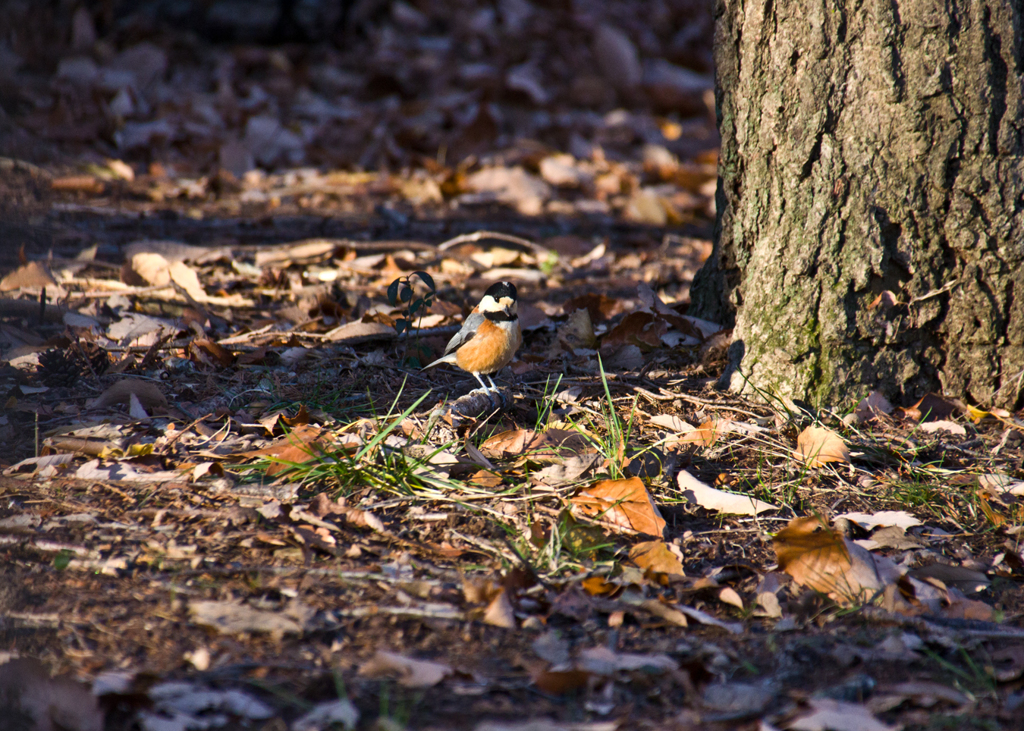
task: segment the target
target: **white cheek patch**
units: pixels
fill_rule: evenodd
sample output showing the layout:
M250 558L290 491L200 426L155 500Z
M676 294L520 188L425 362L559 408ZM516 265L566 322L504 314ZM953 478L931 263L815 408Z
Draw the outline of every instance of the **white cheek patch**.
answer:
M486 295L481 300L479 306L479 310L484 313L489 312L496 312L501 310L502 308L496 300L490 295Z

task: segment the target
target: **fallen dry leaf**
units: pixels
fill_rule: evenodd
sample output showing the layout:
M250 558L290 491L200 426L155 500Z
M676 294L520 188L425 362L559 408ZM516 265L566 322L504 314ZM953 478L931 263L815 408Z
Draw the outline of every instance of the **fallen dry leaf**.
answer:
M928 393L911 407L899 410L905 418L920 422L925 421L939 421L946 420L955 413L968 413L967 407L957 399L947 398L935 393Z
M601 481L591 487L581 491L570 500L584 515L600 518L614 525L648 535L662 536L666 523L651 498L641 479L636 477L626 479Z
M559 429L549 429L543 433L525 429L516 429L503 432L488 438L479 448L480 453L490 459L506 459L525 455L539 459L557 459L581 452L586 448L586 441L578 432Z
M642 542L635 545L630 549L629 556L632 561L642 569L672 575L685 576L684 568L680 559L669 547L665 542L660 540Z
M987 588L991 582L984 573L960 566L955 566L939 563L935 563L912 569L907 572L910 577L923 580L930 579L935 579L939 581L945 586L953 586L965 593L977 593Z
M949 420L937 420L933 421L924 421L919 425L919 429L926 433L946 432L953 435L960 436L966 436L966 429L961 425Z
M868 708L861 705L839 701L828 698L811 698L807 700L812 710L806 715L798 717L789 722L787 728L793 731L897 731L901 727L888 725L876 719Z
M773 537L773 545L777 554L779 567L800 584L825 594L837 602L847 605L868 601L884 587L894 584L900 578L900 570L892 561L869 552L824 525L818 517L810 516L795 519Z
M922 524L922 522L906 511L879 511L871 514L856 512L847 513L837 516L856 523L868 531L880 526L895 526L905 529Z
M641 670L654 673L665 672L671 672L678 669L678 662L663 654L619 653L603 646L582 650L579 655L579 660L577 664L579 668L596 675L610 676L620 671L634 671Z
M0 280L0 291L10 291L25 288L50 288L57 287L58 283L45 265L39 262L31 262L8 274Z
M320 731L327 728L333 728L335 723L346 729L355 729L358 722L359 713L352 701L347 698L319 702L308 712L294 721L290 727L290 731Z
M5 728L41 731L100 731L104 726L104 714L97 699L86 686L67 677L52 678L40 662L31 658L15 658L0 664L0 690Z
M713 446L723 434L727 433L729 420L723 420L713 419L703 423L696 429L691 430L686 433L680 441L683 443L692 443L705 448Z
M598 467L602 459L601 455L595 452L575 455L561 463L555 463L531 473L531 480L536 484L542 484L552 488L570 484L580 481L584 474Z
M491 601L484 614L483 621L487 624L508 629L516 629L516 623L513 608L505 590L501 589Z
M810 468L816 468L832 462L850 462L850 451L839 435L829 429L811 426L804 429L798 437L797 442L796 456Z
M384 651L377 651L374 656L359 668L359 675L372 678L397 678L400 685L411 688L425 688L435 686L452 673L451 667L445 664L431 661L411 659L400 654Z
M526 664L532 682L540 691L555 696L564 694L586 686L592 676L589 672L574 669L562 670L550 670L542 663ZM572 727L559 725L545 721L530 721L525 724L490 724L486 722L475 727L477 730L486 728L495 731L556 731L560 730L569 731Z
M765 511L778 510L776 506L746 495L724 492L711 487L702 482L685 470L681 470L677 477L677 483L683 495L688 501L710 510L714 510L724 513L738 515L755 515Z
M672 414L660 414L650 418L650 423L667 429L676 433L688 433L694 431L696 428L684 420Z
M166 409L168 404L160 388L154 383L138 379L124 379L114 383L89 405L93 408L100 409L119 404L129 404L133 396L137 398L141 405L151 411L155 408Z
M888 710L895 707L908 700L923 708L932 708L938 702L945 702L955 706L967 706L971 701L970 697L955 689L933 681L922 680L904 682L879 688L871 699L870 705L876 710Z
M300 634L303 629L299 623L280 612L260 610L241 603L226 601L198 601L189 603L189 611L195 623L211 627L223 634L234 634L260 632L275 634Z
M589 311L583 307L570 313L568 319L557 328L556 335L556 344L551 352L553 357L563 352L571 353L578 348L594 348L597 343Z
M268 467L267 473L268 477L290 469L293 465L301 464L314 459L328 448L328 446L321 427L314 425L300 425L288 434L276 440L268 447L243 453L239 456L246 459L267 458L275 462Z
M742 599L736 591L730 587L724 587L719 593L718 597L720 601L734 606L738 608L742 611L744 608L744 604Z
M872 391L863 399L858 404L854 412L860 421L867 421L879 415L887 415L892 413L893 409L892 405L882 394L877 391Z
M669 323L653 313L638 311L629 314L601 339L601 350L605 353L609 353L624 345L634 345L644 351L648 351L661 345L661 338L669 329Z

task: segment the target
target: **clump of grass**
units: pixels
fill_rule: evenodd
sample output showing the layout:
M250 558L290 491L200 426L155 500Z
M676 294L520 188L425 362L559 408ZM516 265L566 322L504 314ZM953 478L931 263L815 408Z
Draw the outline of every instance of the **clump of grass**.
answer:
M448 446L428 447L415 457L406 450L386 445L386 440L404 420L410 416L431 393L427 392L395 417L395 407L401 395L401 389L388 413L378 421L379 427L374 436L358 449L324 450L309 446L307 453L312 458L302 462L292 462L273 457L254 464L251 469L264 472L271 464L283 465L287 468L280 473L280 478L308 485L328 485L340 495L349 495L357 489L368 487L390 493L411 495L422 489L451 488L454 484L434 472L429 465L430 459Z
M538 565L551 574L559 574L568 571L575 573L582 569L591 569L596 562L613 560L611 553L617 548L615 543L600 527L578 522L569 511L564 511L551 523L546 542L539 546L529 541L523 540L536 556Z
M625 421L618 415L602 361L598 356L600 375L605 397L601 404L600 423L588 416L584 417L587 429L575 420L569 424L599 453L604 456L608 467L608 474L613 480L625 477L623 469L627 456L627 446L633 434L638 395L633 396L629 418ZM653 449L653 444L632 455L636 458Z

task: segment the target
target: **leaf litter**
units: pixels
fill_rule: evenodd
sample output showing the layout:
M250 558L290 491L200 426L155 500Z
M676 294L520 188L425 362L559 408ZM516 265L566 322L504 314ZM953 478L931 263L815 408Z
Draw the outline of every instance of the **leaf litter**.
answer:
M4 553L2 692L43 728L191 728L267 722L277 728L686 728L755 723L764 728L893 728L956 714L1003 724L1019 714L1024 570L1020 415L930 394L852 393L848 402L814 414L736 398L711 387L725 366L729 332L689 314L689 282L711 249L717 147L712 118L708 12L607 7L585 12L518 3L480 4L453 44L442 5L393 3L387 14L354 18L347 45L311 44L312 53L257 43L226 47L197 35L186 52L174 33L130 14L118 31L83 6L62 31L57 65L40 62L30 36L1 49L15 142L60 149L68 165L1 158L0 262L3 411L0 415L0 540ZM516 281L525 343L492 400L459 371L421 374L493 280ZM29 3L0 10L9 27L46 28ZM637 24L667 11L687 33L673 37Z

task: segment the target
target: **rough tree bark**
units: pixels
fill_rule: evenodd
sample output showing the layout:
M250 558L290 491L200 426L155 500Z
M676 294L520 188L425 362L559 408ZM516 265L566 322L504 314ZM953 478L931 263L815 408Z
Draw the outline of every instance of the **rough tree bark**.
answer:
M715 249L694 283L692 313L735 326L730 384L735 390L753 385L777 394L837 406L873 388L904 401L939 388L975 403L1013 407L1022 405L1024 367L1024 2L1015 0L716 0L717 113L722 139Z

